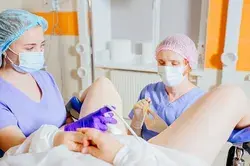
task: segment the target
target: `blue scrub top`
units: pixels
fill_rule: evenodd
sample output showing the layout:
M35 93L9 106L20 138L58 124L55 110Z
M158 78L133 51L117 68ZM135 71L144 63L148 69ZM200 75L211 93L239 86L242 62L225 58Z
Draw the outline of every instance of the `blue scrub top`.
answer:
M164 86L163 82L157 82L159 83L150 84L145 87L141 92L139 97L139 101L140 100L147 98L151 98L151 110L155 111L167 124L167 125L171 125L174 121L198 99L206 93L198 87L194 88L187 93L182 96L178 99L173 102L169 102L168 97L168 95L165 89L165 84ZM142 128L142 137L146 140L148 140L157 135L159 133L153 132L155 131L148 130L144 124ZM132 119L133 117L133 110L129 113L129 118Z

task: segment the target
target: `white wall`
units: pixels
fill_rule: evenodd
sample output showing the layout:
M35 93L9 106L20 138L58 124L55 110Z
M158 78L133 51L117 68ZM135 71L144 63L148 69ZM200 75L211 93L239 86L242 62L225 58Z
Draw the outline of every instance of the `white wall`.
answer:
M52 0L19 0L22 1L23 10L24 9L31 11L38 11L47 12L51 11L52 7ZM59 0L60 2L60 10L63 11L75 11L76 9L76 0Z
M152 25L151 27L152 19L152 15L151 11L152 7L152 0L111 0L111 4L112 8L111 9L112 31L112 37L115 38L121 38L130 39L133 41L144 41L151 40L152 38Z
M138 41L147 41L152 39L152 0L111 0L112 8L111 15L112 13L112 38L123 38L130 39L135 42ZM186 34L192 38L196 42L197 42L199 31L200 16L201 8L201 0L162 0L161 9L161 25L160 36L161 40L165 38L168 35L175 33L182 33Z
M162 0L161 13L161 39L165 38L165 37L174 33L183 33L187 35L193 39L196 43L198 41L199 29L201 10L201 0Z
M22 8L22 0L8 0L8 3L6 3L7 1L2 0L1 3L0 8L0 12L6 9L13 8Z

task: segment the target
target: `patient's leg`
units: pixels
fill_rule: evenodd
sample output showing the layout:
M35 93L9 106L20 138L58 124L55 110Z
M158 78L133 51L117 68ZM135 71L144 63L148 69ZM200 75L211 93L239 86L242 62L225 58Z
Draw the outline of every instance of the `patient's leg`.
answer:
M245 127L250 124L250 121L246 122L247 121L242 122L246 116L247 112L247 99L243 91L237 87L231 86L221 86L214 91L210 92L200 99L185 112L169 127L157 136L151 139L150 142L156 144L165 146L195 155L205 160L211 164L229 137L229 136L236 125L241 124L241 127Z
M237 129L241 129L247 126L249 126L250 118L250 110L249 106L247 111L249 112L241 119L241 120L236 126ZM250 101L248 98L248 102L250 105Z
M84 117L89 114L96 111L105 105L111 105L116 107L116 111L121 117L122 115L122 102L121 98L110 80L104 77L97 79L83 94L81 98L83 102L79 118ZM123 124L119 119L119 118L115 116L115 118L118 122L119 123L115 125L124 133L122 134L126 134L127 132L124 125Z

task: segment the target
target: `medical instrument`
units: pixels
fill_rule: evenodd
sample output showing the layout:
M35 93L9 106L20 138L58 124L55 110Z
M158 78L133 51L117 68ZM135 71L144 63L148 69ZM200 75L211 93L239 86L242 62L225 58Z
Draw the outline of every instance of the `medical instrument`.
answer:
M144 123L146 118L147 113L150 108L150 101L151 103L150 99L145 99L145 98L141 100L140 100L134 105L133 112L133 116L136 116L136 121L135 121L131 124L134 129L142 129Z
M134 131L130 126L129 124L128 126L128 124L116 111L112 106L107 105L106 107L108 107L119 119L123 122L126 127L136 139L140 142L142 142Z
M149 110L149 105L147 105L143 107L143 118L142 122L140 126L141 129L143 125L147 114L148 108ZM151 103L149 102L148 102L149 104Z

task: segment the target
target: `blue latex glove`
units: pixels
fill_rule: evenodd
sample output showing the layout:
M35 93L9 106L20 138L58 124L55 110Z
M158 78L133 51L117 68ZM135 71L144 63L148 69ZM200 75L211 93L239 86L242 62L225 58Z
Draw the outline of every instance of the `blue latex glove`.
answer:
M228 140L228 142L235 143L233 144L237 143L238 144L246 142L250 142L250 127L246 127L248 128L241 129L237 129L233 130L233 131L230 136Z
M67 125L64 127L64 131L76 131L78 127L79 128L83 128L85 127L90 128L94 128L103 131L107 131L108 129L107 125L105 124L109 123L111 124L115 124L117 123L116 119L113 118L114 115L109 108L105 106L106 107L103 107L97 111L88 115L89 116L84 117L77 121ZM105 116L105 115L107 112L109 116Z
M82 103L77 97L73 96L66 105L65 107L66 107L67 112L70 112L71 109L74 109L76 111L80 114L81 109L82 105Z
M77 97L73 97L71 100L71 104L73 109L75 110L80 114L81 109L82 105L82 103Z

